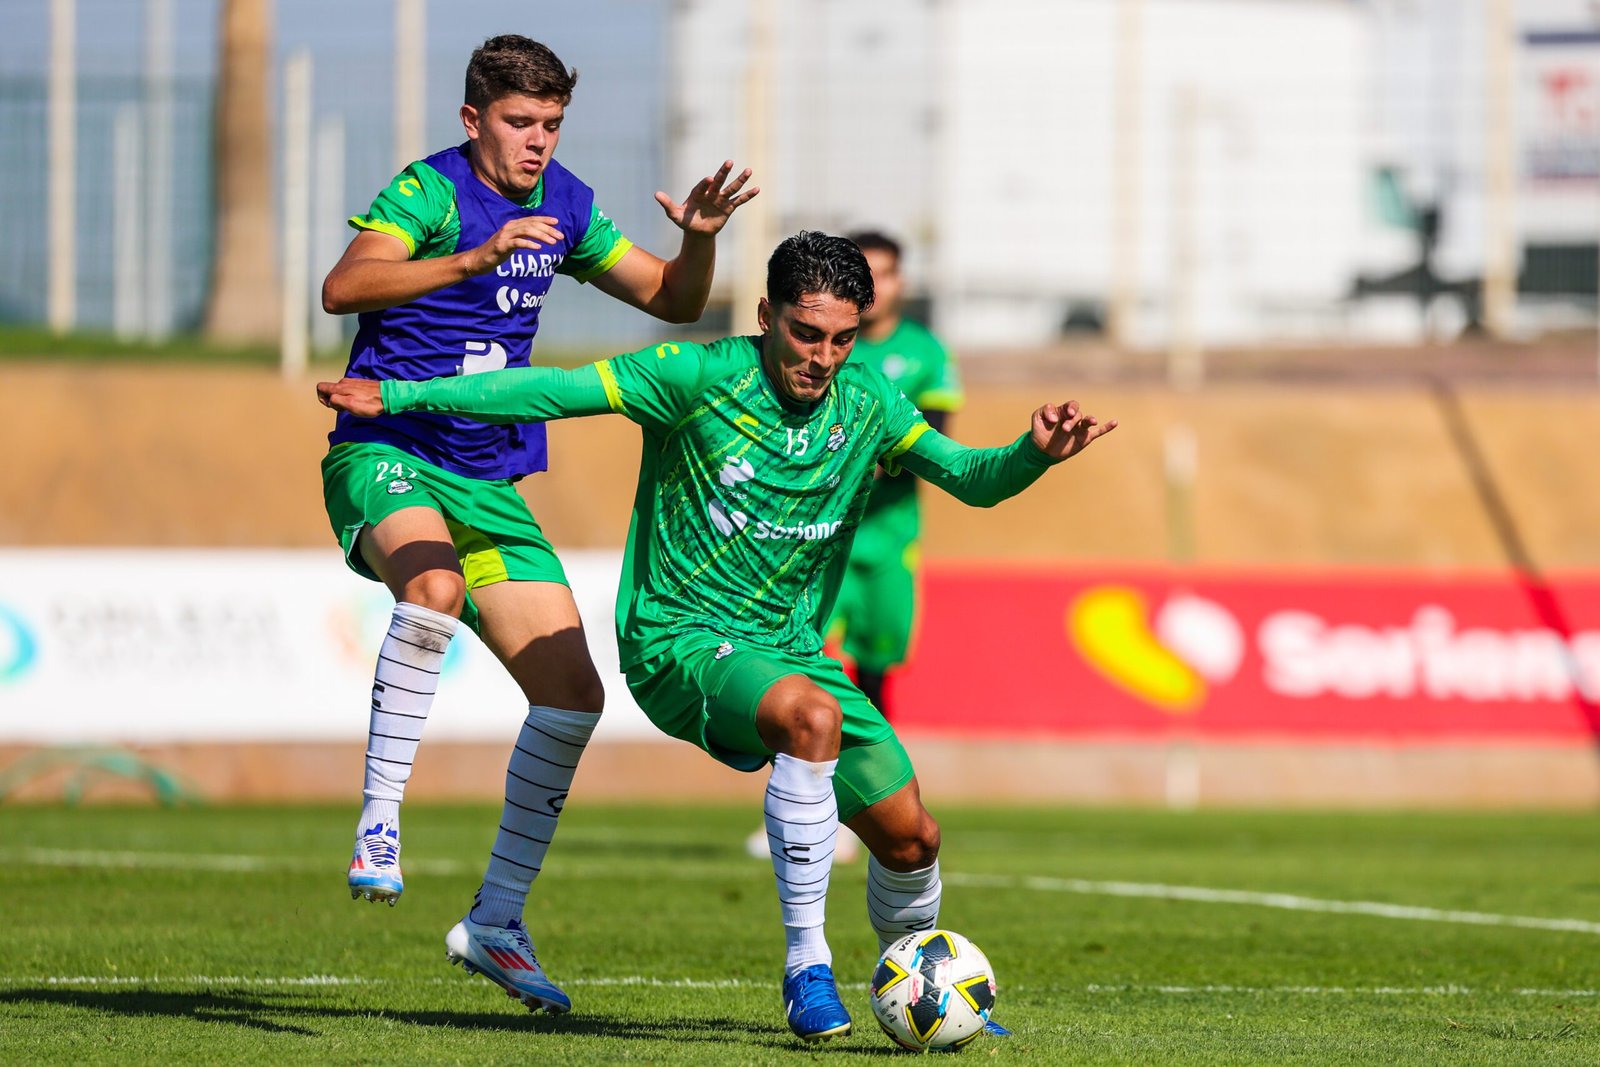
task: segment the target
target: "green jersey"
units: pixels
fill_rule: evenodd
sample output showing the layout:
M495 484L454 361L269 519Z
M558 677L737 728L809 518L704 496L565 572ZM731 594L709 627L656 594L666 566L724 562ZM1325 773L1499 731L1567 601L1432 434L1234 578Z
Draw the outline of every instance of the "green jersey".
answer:
M384 381L381 388L385 410L446 413L505 423L617 412L643 427L643 448L616 614L623 669L644 661L681 634L702 631L804 654L817 651L852 536L865 510L876 464L903 467L974 505L989 506L1029 486L1052 462L1025 433L1008 447L966 449L931 429L917 408L877 370L846 362L818 403L800 404L781 396L761 363L761 337L734 337L707 344L667 343L571 371L531 367L422 382Z
M932 333L919 324L903 318L889 336L878 342L858 334L850 359L878 370L922 411L958 411L964 398L955 360ZM873 558L898 559L908 544L920 534L920 516L916 498L916 481L907 475L884 475L876 481L853 551Z

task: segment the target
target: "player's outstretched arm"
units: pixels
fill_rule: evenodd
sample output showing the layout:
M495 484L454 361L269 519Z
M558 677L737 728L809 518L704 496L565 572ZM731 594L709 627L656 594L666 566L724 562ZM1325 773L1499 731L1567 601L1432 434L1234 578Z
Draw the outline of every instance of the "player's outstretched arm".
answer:
M715 239L736 209L759 194L759 188L745 188L752 172L747 168L729 181L733 163L726 160L714 174L699 181L681 203L662 190L654 197L683 235L680 249L674 260L666 261L635 245L608 271L591 282L602 291L667 322L684 323L696 321L704 310L711 286L715 257Z
M364 418L415 411L454 415L497 424L544 421L617 411L599 363L571 370L541 367L512 369L416 382L390 380L381 382L350 378L317 384L318 400L326 406Z
M336 382L319 382L316 387L318 399L323 406L363 418L373 418L384 413L380 382L366 379L344 378Z
M897 459L907 469L971 506L989 507L1026 489L1052 466L1072 456L1117 425L1115 420L1102 421L1082 411L1074 400L1063 404L1047 404L1033 412L1029 430L1007 446L995 448L968 448L926 427Z
M1082 411L1076 400L1070 400L1062 404L1046 403L1033 413L1031 423L1031 439L1039 449L1056 462L1070 458L1080 452L1095 440L1116 428L1117 423L1114 418L1103 423L1094 416Z

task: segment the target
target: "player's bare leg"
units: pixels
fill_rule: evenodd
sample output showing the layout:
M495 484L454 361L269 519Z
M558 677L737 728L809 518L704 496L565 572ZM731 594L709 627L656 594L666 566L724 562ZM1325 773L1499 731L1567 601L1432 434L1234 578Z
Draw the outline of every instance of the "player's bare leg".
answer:
M481 636L522 688L530 708L508 762L504 810L485 875L471 910L446 936L448 958L486 976L533 1010L569 1011L570 999L544 972L522 920L528 893L542 866L581 756L602 711L605 691L590 658L580 618L570 588L555 582L509 581L476 588L472 595L479 614Z
M839 825L832 780L840 749L843 714L837 701L813 681L793 674L771 685L757 708L756 724L763 742L776 753L764 800L764 814L787 944L783 992L790 1030L807 1042L817 1042L850 1033L852 1022L838 995L824 930L826 898Z
M869 849L867 896L868 917L879 939L879 953L907 934L936 928L942 894L938 857L941 844L940 827L921 802L919 784L914 777L904 787L853 816L848 823ZM993 1036L1010 1036L1010 1031L997 1023L985 1021L985 1032Z
M400 865L399 809L437 686L441 666L463 605L466 585L444 519L430 507L414 507L397 511L359 535L358 548L364 561L383 581L397 600L374 672L363 794L364 804L347 879L352 897L394 904L404 889Z

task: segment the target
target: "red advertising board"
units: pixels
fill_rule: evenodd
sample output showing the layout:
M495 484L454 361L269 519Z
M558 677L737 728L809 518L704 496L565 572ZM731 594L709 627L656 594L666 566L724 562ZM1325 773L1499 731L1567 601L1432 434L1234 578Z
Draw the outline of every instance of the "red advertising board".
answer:
M897 722L909 730L987 734L1214 740L1524 742L1590 744L1600 739L1600 574L1548 576L1537 581L1513 573L1442 576L1406 571L1269 574L1209 570L1063 569L931 565L924 575L924 605L913 661L892 683Z

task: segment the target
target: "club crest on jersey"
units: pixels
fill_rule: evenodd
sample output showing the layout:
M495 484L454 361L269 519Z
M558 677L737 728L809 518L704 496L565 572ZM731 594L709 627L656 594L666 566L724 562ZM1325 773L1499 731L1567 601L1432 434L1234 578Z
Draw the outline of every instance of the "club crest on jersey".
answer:
M387 493L390 495L401 495L411 492L414 487L412 483L403 479L395 479L390 482L387 487Z
M714 660L720 660L731 654L735 651L734 645L728 641L724 641L718 647L714 655Z
M827 449L831 452L838 452L846 442L846 437L843 424L835 424L829 428L829 435L826 442Z

